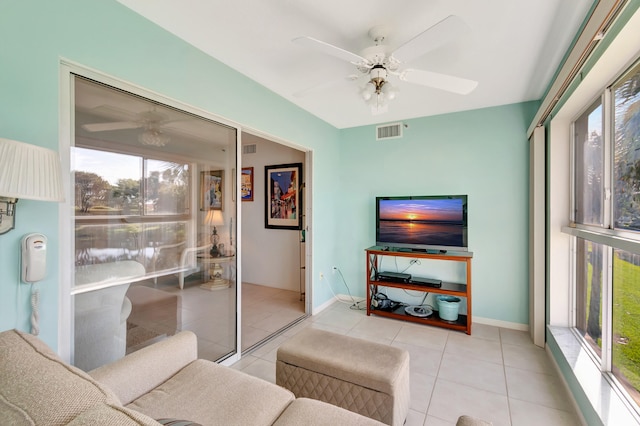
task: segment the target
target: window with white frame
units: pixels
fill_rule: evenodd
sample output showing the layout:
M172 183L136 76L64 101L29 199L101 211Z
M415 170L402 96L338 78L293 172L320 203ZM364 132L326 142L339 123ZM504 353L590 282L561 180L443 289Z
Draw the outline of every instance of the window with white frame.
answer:
M610 373L636 403L640 404L640 98L640 61L610 87L573 122L574 164L574 191L573 220L578 228L583 230L575 241L575 308L574 327L588 344L604 372Z
M144 266L147 273L157 274L179 268L180 243L185 244L191 222L189 197L192 192L189 163L148 158L144 155L135 155L77 146L72 149L74 164L76 213L75 218L75 245L76 249L75 262L76 266L128 260L136 260ZM163 247L173 247L175 252L172 257L161 256Z

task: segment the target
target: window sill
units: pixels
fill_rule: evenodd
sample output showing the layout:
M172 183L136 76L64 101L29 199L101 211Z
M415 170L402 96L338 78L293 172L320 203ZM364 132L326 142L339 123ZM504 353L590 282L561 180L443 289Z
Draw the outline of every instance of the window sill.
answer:
M581 342L571 329L566 327L548 326L548 331L551 338L548 343L558 365L569 385L587 423L591 424L594 419L589 418L595 415L604 425L640 425L640 417L621 392L612 382L609 377L601 372L598 365L588 350L584 348Z

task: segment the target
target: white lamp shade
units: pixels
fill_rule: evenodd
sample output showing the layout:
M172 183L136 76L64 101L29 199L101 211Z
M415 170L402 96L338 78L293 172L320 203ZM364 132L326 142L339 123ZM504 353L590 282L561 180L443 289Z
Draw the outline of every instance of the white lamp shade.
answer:
M224 225L224 218L221 211L219 210L209 210L205 219L205 224L209 226L217 226Z
M0 138L0 197L38 200L59 202L64 201L61 173L61 167L58 153L49 149L21 142Z

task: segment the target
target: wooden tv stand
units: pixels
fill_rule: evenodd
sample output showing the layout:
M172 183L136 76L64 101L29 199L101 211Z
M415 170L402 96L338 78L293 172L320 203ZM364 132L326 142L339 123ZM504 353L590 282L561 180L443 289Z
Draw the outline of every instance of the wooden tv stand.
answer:
M470 252L455 252L437 253L421 251L402 251L391 249L386 250L382 247L376 246L366 249L367 268L366 266L367 280L367 316L371 314L461 331L471 334L472 318L471 287L471 260L474 254ZM457 283L443 282L440 288L403 282L378 281L376 274L379 270L380 262L384 256L401 257L423 259L431 259L441 261L460 262L465 264L466 279L464 283ZM376 309L371 306L371 299L378 291L378 287L396 288L421 292L454 296L466 299L467 310L466 315L460 314L456 322L446 321L439 318L436 305L432 315L423 318L407 314L402 305L391 311Z

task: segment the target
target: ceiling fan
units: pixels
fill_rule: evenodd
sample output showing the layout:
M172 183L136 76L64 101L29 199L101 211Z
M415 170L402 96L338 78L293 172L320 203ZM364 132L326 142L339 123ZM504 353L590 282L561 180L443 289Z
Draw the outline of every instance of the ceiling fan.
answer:
M375 45L365 48L360 55L311 37L304 36L295 38L293 42L301 46L311 48L353 64L359 72L367 78L367 82L360 92L364 101L371 105L372 113L379 114L387 111L388 102L396 97L398 90L389 81L389 76L395 76L401 81L422 85L464 95L472 92L479 83L475 81L440 73L408 68L403 68L404 65L445 44L469 29L466 25L458 16L451 15L424 31L394 50L383 43L388 31L386 26L376 26L369 30L369 37L374 40ZM351 80L356 80L359 76L349 76Z
M90 132L96 132L144 128L145 130L138 135L139 142L145 145L149 145L161 147L166 145L170 140L170 136L161 130L162 125L168 123L167 117L163 114L154 109L136 114L136 120L84 124L80 127Z

